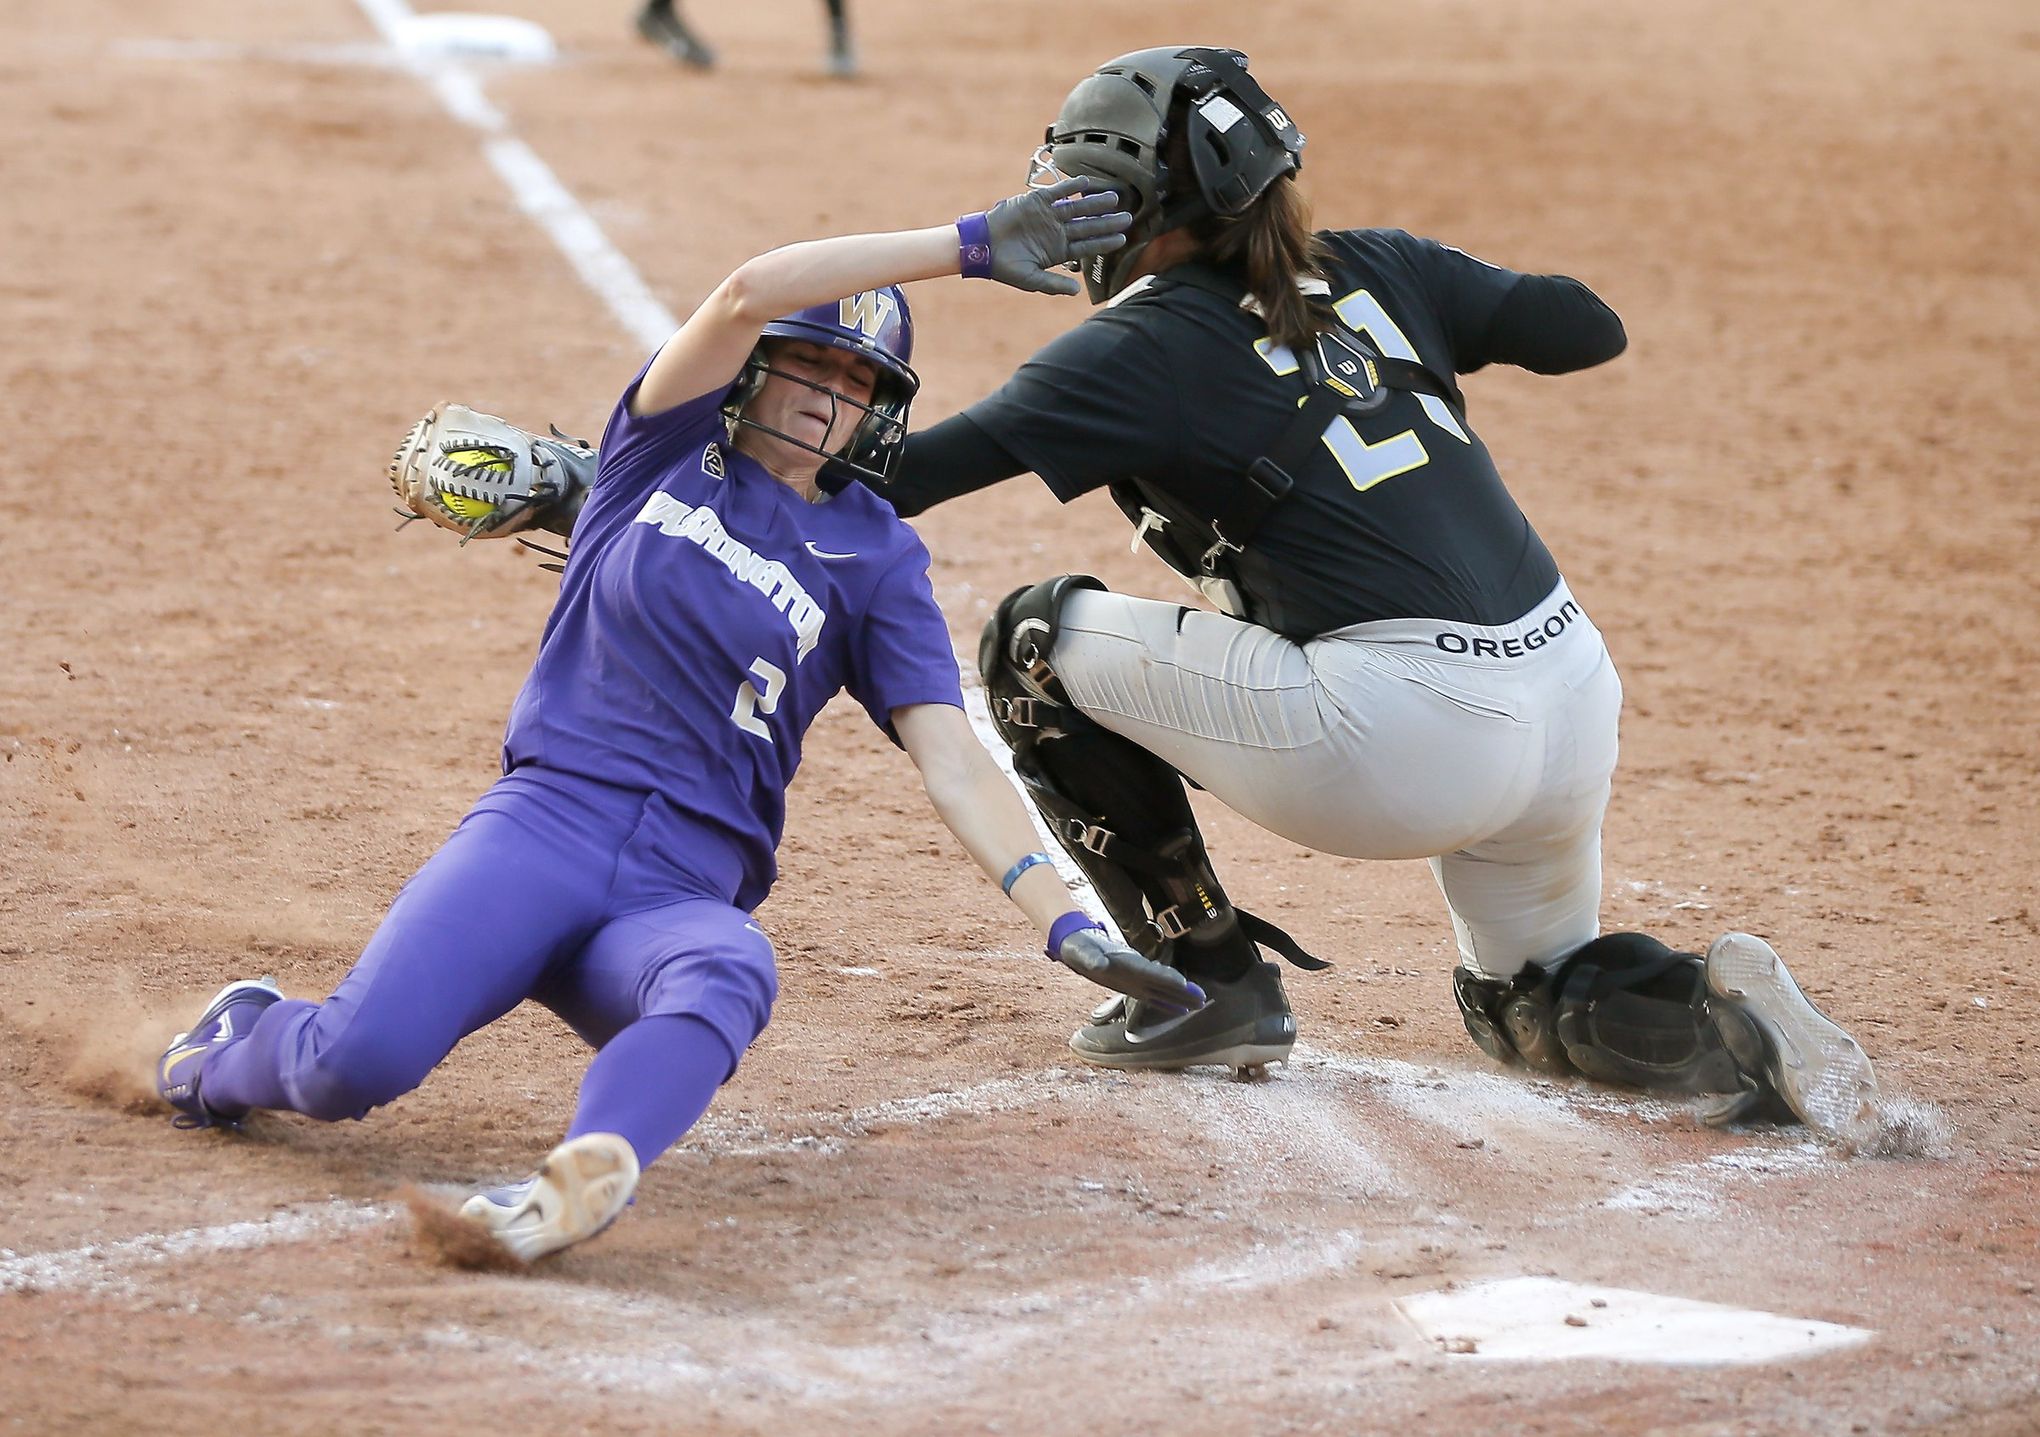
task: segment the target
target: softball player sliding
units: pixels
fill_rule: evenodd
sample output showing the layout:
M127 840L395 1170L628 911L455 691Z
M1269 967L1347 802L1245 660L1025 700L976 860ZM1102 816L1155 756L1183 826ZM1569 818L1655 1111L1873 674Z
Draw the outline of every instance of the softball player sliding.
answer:
M586 493L549 489L549 502L579 508L560 596L507 726L503 775L397 898L359 961L324 1003L287 1000L267 980L230 983L159 1059L158 1088L185 1126L236 1125L255 1109L287 1109L321 1119L358 1118L417 1086L460 1039L534 997L597 1047L568 1136L528 1181L472 1197L461 1212L527 1259L591 1236L623 1210L642 1171L694 1123L765 1025L777 990L772 945L750 913L766 894L804 731L831 696L846 687L917 765L938 814L1045 934L1051 955L1107 986L1187 1010L1203 1000L1192 982L1114 942L1079 910L1034 841L1030 818L964 719L953 648L932 596L922 543L855 474L879 485L897 452L918 381L909 365L913 329L899 282L963 272L1034 290L1076 292L1056 267L1124 243L1115 198L1074 181L935 229L807 242L744 263L698 308L625 391L608 424L599 469Z
M1875 1080L1860 1047L1807 1001L1767 943L1732 932L1701 955L1675 952L1643 934L1599 934L1600 830L1616 758L1621 685L1602 641L1468 423L1455 377L1499 361L1554 375L1611 360L1627 343L1616 314L1575 279L1515 273L1395 230L1312 232L1294 182L1304 138L1234 51L1168 47L1118 57L1078 84L1050 129L1034 172L1099 175L1135 212L1127 247L1091 258L1083 276L1099 313L1038 353L992 396L909 441L884 491L903 515L1031 469L1064 501L1105 486L1145 539L1223 612L1108 594L1093 580L1068 575L1015 593L991 621L980 656L996 716L1027 787L1137 948L1198 978L1213 1000L1194 1014L1114 1001L1072 1038L1076 1053L1110 1067L1253 1066L1288 1054L1296 1028L1277 970L1257 948L1293 944L1229 904L1206 858L1179 774L1272 831L1319 850L1365 859L1429 858L1459 939L1454 988L1470 1036L1495 1059L1614 1082L1729 1095L1712 1117L1791 1116L1850 1144L1875 1133Z

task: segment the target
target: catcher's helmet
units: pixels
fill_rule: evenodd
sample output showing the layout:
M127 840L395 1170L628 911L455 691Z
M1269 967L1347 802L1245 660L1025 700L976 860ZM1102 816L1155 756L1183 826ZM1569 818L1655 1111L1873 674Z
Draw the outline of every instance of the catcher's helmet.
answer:
M904 293L896 284L803 309L767 323L739 379L724 404L724 414L732 425L747 425L824 457L823 477L846 482L849 476L831 469L844 469L873 483L883 483L889 476L905 434L910 406L920 382L910 363L913 344L913 321ZM744 409L770 374L828 393L833 405L848 405L863 415L840 453L832 454L802 440L745 417ZM770 366L766 346L771 339L795 339L848 351L872 363L878 374L869 405Z
M1126 247L1090 260L1084 275L1092 303L1102 302L1123 287L1127 273L1148 241L1163 233L1210 216L1238 217L1279 177L1299 171L1305 138L1285 112L1248 73L1246 55L1226 48L1162 47L1134 52L1107 62L1071 91L1035 156L1029 182L1069 175L1089 175L1112 184L1134 216ZM1192 174L1172 174L1167 163L1172 124L1184 127Z

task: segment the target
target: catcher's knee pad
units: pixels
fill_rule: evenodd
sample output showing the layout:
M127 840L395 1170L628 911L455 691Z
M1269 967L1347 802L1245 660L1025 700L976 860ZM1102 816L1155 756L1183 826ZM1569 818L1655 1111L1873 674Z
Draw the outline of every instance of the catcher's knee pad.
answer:
M1032 706L1066 711L1068 698L1051 666L1051 652L1060 628L1060 610L1070 593L1085 590L1106 592L1105 586L1093 576L1065 574L1011 591L995 610L980 638L978 667L991 699L992 716L1006 742L1017 749L1040 729Z
M1062 605L1071 591L1105 588L1090 576L1065 575L1014 591L1000 604L984 630L978 660L994 725L1013 752L1014 769L1051 830L1092 883L1129 944L1157 961L1179 961L1178 939L1252 961L1254 953L1212 868L1180 777L1172 767L1134 743L1086 719L1070 702L1050 663Z
M1477 977L1463 968L1454 970L1454 989L1467 1030L1479 1046L1503 1063L1521 1062L1552 1074L1574 1071L1599 1081L1665 1091L1734 1092L1746 1086L1735 1049L1747 1046L1740 1031L1726 1031L1708 1000L1701 957L1674 951L1645 934L1617 933L1595 939L1548 969L1531 967L1509 983Z

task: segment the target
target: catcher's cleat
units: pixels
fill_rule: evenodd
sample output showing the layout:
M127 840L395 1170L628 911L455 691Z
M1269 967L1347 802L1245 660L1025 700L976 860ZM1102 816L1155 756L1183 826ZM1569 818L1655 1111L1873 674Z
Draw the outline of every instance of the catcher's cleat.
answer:
M175 1037L158 1060L156 1078L159 1095L179 1113L172 1121L178 1128L239 1127L247 1113L224 1113L208 1107L201 1097L203 1071L210 1056L248 1034L261 1014L283 997L271 976L255 980L242 980L227 984L213 997L193 1027Z
M1822 1137L1859 1148L1879 1133L1878 1091L1871 1063L1857 1042L1822 1013L1802 992L1773 948L1763 939L1733 931L1716 940L1706 953L1705 974L1709 992L1749 1020L1763 1041L1762 1069L1769 1091L1730 1099L1711 1120L1719 1122L1758 1116L1765 1100L1775 1094L1797 1119Z
M1296 1039L1296 1024L1276 964L1261 960L1241 979L1231 983L1204 981L1207 1005L1190 1013L1165 1012L1139 999L1105 1006L1069 1040L1071 1050L1091 1063L1122 1069L1176 1069L1204 1065L1221 1065L1239 1071L1287 1060ZM1118 1011L1103 1022L1096 1019L1114 1007Z
M643 38L667 51L676 60L692 68L707 70L714 66L716 59L714 51L696 36L671 4L648 3L640 12L636 22L638 31Z
M467 1199L458 1215L490 1232L514 1256L528 1262L598 1235L618 1217L633 1196L641 1169L631 1143L615 1133L593 1133L559 1144L530 1178L508 1186L486 1190Z

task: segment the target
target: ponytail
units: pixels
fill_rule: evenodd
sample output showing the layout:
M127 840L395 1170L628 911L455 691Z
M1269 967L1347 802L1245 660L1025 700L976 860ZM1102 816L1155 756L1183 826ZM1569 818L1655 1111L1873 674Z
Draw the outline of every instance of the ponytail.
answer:
M1335 323L1330 301L1326 294L1305 294L1299 287L1299 280L1324 280L1325 249L1310 227L1310 209L1291 175L1284 175L1259 196L1245 213L1235 218L1210 218L1192 227L1205 256L1216 265L1241 270L1274 342L1296 351L1310 344L1317 333Z

